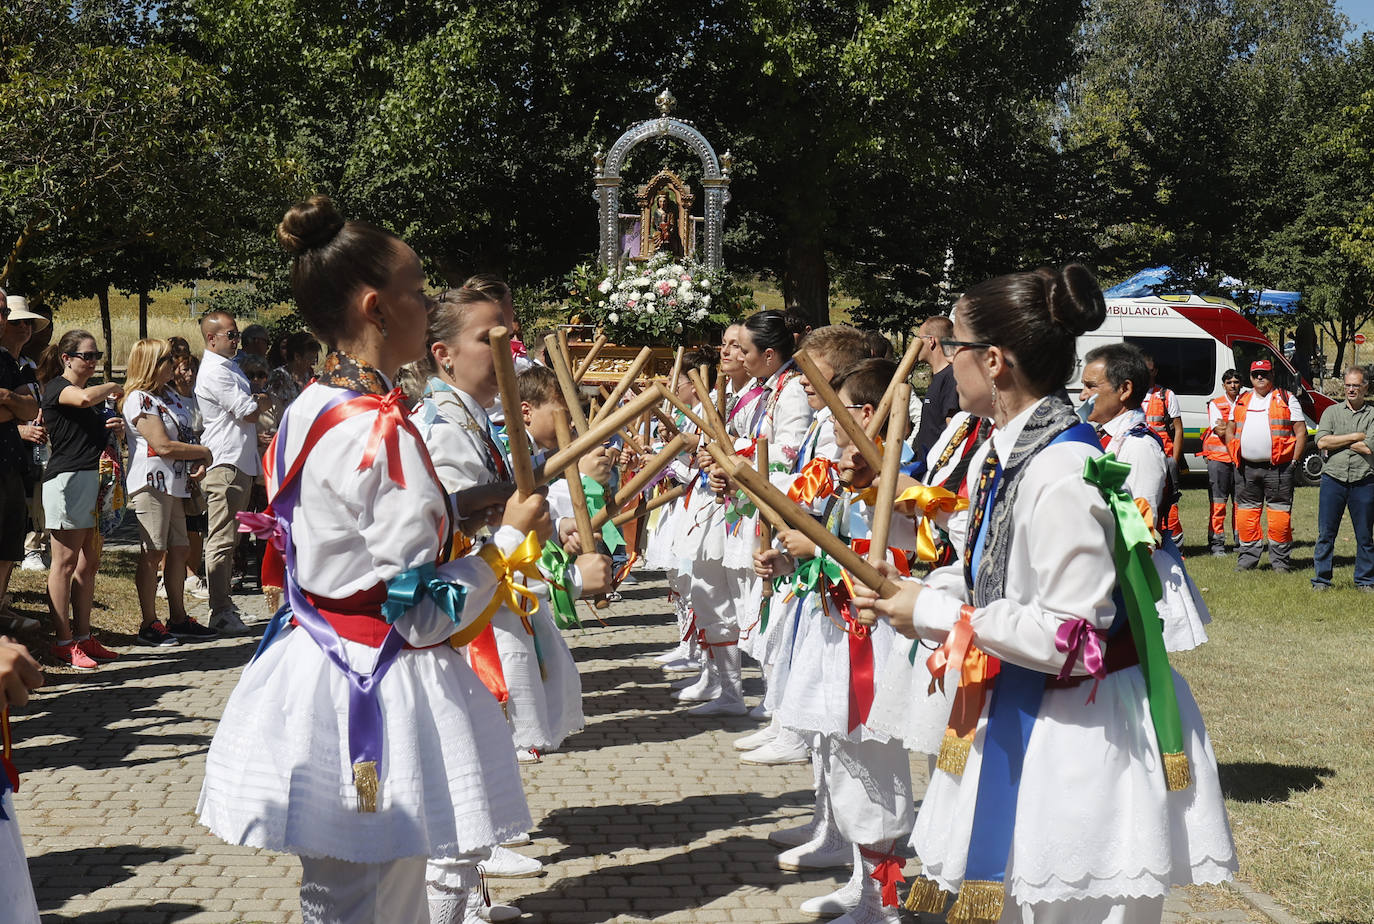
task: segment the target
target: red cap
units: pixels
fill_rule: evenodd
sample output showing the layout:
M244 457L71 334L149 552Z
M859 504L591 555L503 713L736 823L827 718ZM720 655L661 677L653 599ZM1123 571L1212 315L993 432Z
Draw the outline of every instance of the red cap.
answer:
M1252 363L1250 367L1250 372L1261 371L1272 371L1272 363L1267 360L1257 360Z

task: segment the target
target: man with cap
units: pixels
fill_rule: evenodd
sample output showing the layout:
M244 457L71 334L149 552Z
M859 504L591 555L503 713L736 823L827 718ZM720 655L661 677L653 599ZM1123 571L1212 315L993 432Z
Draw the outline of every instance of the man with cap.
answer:
M47 439L40 408L39 415L31 422L18 422L17 429L24 452L24 471L30 527L24 545L23 570L46 570L47 566L44 560L45 534L40 485L42 478L42 462L46 459ZM29 394L38 399L38 389L34 372L36 364L21 353L36 335L46 329L50 323L47 318L28 309L26 299L19 296L8 296L9 317L0 335L0 346L17 361Z
M270 350L270 335L265 327L255 323L244 328L241 334L240 349L234 359L236 365L244 354L260 356L265 362Z
M38 415L39 405L31 390L32 376L24 374L16 359L17 346L13 353L8 347L10 309L5 293L0 289L0 318L5 324L5 339L0 346L0 634L33 630L33 620L9 611L6 597L13 565L21 559L28 520L25 477L27 449L18 432L18 425L32 420ZM16 331L24 327L26 334L30 326L25 322L15 326Z
M1256 569L1265 546L1260 513L1266 513L1271 568L1279 573L1291 571L1290 557L1292 544L1291 510L1294 491L1294 462L1303 456L1307 438L1306 422L1297 399L1284 389L1276 388L1272 363L1268 360L1256 360L1250 366L1251 390L1242 393L1233 404L1231 418L1226 424L1226 442L1237 469L1236 488L1236 525L1240 544L1236 571Z

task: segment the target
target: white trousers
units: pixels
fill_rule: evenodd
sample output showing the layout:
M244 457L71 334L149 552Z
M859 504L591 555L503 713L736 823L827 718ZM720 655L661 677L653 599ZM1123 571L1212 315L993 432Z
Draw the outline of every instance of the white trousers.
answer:
M822 735L822 746L825 754L824 783L830 793L837 829L846 840L861 845L879 845L889 841L906 841L914 825L914 804L908 754L900 742L852 741Z
M1114 897L1016 905L1008 902L998 924L1160 924L1163 912L1164 900L1163 896L1155 898L1134 898Z
M301 856L302 874L300 893L303 924L428 924L430 920L425 887L426 857L411 857L375 864L349 862L335 859Z
M11 792L7 791L3 795L3 810L8 819L0 821L0 919L15 924L38 924L40 920L21 839L21 834Z

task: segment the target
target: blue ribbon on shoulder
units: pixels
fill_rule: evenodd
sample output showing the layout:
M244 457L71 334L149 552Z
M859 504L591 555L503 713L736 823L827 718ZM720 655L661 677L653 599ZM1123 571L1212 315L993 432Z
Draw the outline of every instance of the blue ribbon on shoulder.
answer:
M456 626L459 622L461 613L464 607L466 588L438 577L436 564L432 562L427 562L397 575L387 582L387 598L381 607L383 616L388 624L393 624L426 597L430 597Z

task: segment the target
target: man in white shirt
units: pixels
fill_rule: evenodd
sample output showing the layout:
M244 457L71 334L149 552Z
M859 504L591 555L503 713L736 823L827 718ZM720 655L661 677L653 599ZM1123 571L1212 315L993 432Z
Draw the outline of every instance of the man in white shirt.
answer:
M1118 343L1095 348L1086 355L1082 379L1082 401L1094 400L1089 422L1097 427L1104 449L1132 467L1125 485L1134 498L1148 503L1148 511L1142 510L1151 526L1161 526L1166 514L1166 502L1173 502L1167 489L1172 482L1168 474L1166 458L1161 441L1146 422L1141 405L1149 389L1150 378L1145 357L1138 348L1130 344Z
M202 485L208 501L209 524L205 545L205 561L210 607L210 626L220 631L240 631L246 628L230 596L233 561L239 535L236 515L247 507L254 478L261 472L255 422L267 402L266 395L252 395L247 379L234 362L240 336L235 319L226 312L211 312L200 323L206 346L194 390L205 425L201 443L211 449L213 461Z
M1292 542L1291 509L1294 493L1294 460L1302 458L1307 438L1306 420L1296 397L1282 389L1276 389L1270 360L1257 360L1251 364L1250 372L1253 390L1241 394L1233 405L1231 418L1227 423L1226 441L1237 467L1236 524L1240 545L1236 571L1256 569L1264 548L1264 537L1261 527L1261 511L1265 512L1268 530L1270 565L1277 572L1291 572L1290 554Z

